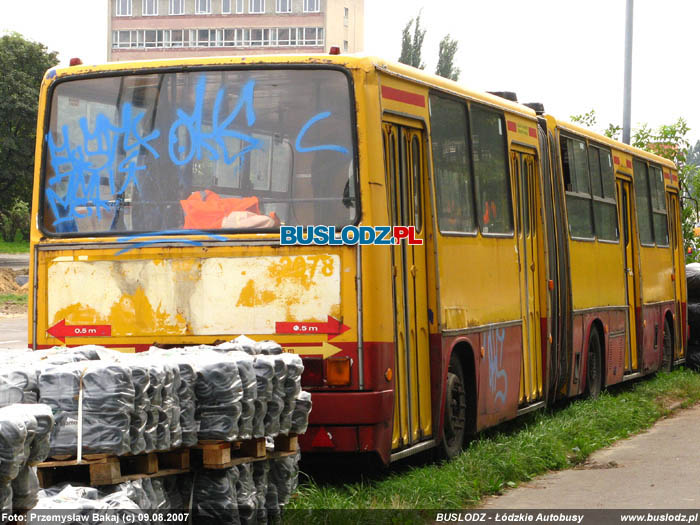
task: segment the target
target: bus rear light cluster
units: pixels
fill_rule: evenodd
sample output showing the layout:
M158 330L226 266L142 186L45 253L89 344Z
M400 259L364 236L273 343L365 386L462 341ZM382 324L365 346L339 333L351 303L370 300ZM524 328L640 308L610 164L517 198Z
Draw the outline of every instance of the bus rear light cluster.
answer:
M302 360L304 368L301 378L301 382L302 386L323 386L324 382L323 359L322 357L303 357Z
M328 358L326 363L327 381L328 385L333 386L346 386L351 384L351 358L346 356L344 357L334 357Z
M347 386L351 384L351 371L352 361L350 357L332 357L325 360L321 357L302 357L304 371L301 378L301 384L308 387L319 386Z

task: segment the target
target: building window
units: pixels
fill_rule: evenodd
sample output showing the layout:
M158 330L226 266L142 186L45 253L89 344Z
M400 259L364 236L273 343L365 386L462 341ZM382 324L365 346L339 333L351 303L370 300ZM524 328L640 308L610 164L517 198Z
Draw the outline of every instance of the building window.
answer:
M244 13L244 0L236 0L236 12L237 14L241 14Z
M195 0L195 14L211 14L211 0Z
M347 27L349 24L349 8L345 7L344 10L344 25Z
M170 37L170 47L185 47L189 46L189 30L172 30Z
M249 0L249 13L254 14L260 14L265 12L265 0Z
M132 0L116 0L116 16L132 16Z
M291 13L292 11L292 0L277 0L276 7L277 14L278 13Z
M320 0L304 0L304 4L303 9L304 12L320 12Z
M344 40L343 43L343 50L346 54L349 50L349 44L347 40Z
M307 28L297 28L297 45L302 46L323 46L323 28L305 27Z
M158 13L158 0L142 0L142 15L147 16L156 16Z
M184 14L184 0L170 0L169 5L169 15L180 15Z
M224 14L230 14L231 12L231 0L221 0L221 13Z

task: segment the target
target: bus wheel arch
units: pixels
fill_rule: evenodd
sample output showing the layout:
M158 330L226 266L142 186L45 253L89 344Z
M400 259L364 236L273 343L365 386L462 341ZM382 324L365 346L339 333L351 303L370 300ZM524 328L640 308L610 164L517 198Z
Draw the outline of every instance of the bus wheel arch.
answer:
M467 436L476 432L476 379L473 348L466 342L459 342L453 348L450 355L445 385L443 409L443 425L440 442L440 448L441 456L447 459L454 457L461 451Z
M606 358L604 329L600 319L595 319L590 326L587 344L586 361L586 373L585 396L595 399L599 396L605 384L605 368Z

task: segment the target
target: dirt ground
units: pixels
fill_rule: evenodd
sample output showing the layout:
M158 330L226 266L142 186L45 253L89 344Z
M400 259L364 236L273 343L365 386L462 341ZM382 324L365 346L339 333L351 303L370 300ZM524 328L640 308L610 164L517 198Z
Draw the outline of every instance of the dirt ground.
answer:
M0 295L9 294L27 294L29 286L27 282L23 287L18 285L15 278L21 275L27 275L27 269L0 268ZM27 304L19 304L11 302L0 303L0 316L10 316L26 314L27 308Z

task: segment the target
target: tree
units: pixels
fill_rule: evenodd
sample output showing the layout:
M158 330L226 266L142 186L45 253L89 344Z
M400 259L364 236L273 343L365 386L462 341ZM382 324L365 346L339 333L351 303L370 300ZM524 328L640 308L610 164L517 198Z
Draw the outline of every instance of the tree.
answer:
M439 57L436 72L437 75L456 81L459 79L460 69L454 66L453 62L458 46L457 40L452 39L448 33L441 41L439 47Z
M56 51L49 53L44 45L26 40L16 32L0 37L0 118L0 209L8 210L16 200L31 202L31 194L36 133L38 103L40 87L45 71L58 63Z
M676 122L653 129L646 124L633 131L631 139L632 146L651 152L674 162L678 169L678 174L682 196L683 209L681 210L683 238L686 255L686 262L693 262L699 260L700 256L693 231L695 223L700 219L696 213L695 202L700 201L700 167L694 162L698 154L696 148L700 148L700 143L696 144L695 148L691 149L687 136L690 130L684 118L679 118ZM596 124L595 110L591 111L583 115L571 116L571 120L591 127ZM609 124L604 133L608 137L618 139L621 130L620 126ZM689 255L688 248L693 248Z
M421 13L420 11L416 18L411 18L404 28L402 34L402 47L401 54L399 58L399 62L415 67L419 69L424 69L425 65L422 61L421 55L423 43L426 31L420 27ZM411 35L411 29L415 22L415 27Z

